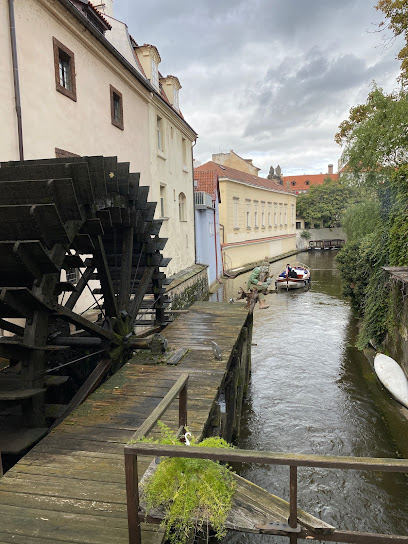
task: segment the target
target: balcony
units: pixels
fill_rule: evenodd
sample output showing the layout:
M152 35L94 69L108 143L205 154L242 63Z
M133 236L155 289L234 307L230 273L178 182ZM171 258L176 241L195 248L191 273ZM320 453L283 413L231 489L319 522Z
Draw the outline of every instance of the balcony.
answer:
M199 192L194 192L195 204L195 209L201 209L214 208L214 204L211 195L207 193L201 191Z

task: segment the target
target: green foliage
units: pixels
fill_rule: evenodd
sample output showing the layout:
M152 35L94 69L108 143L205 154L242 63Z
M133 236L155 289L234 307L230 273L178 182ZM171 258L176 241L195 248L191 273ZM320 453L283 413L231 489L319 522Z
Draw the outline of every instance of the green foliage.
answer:
M387 20L387 23L383 22L380 23L379 27L387 27L396 36L402 35L406 43L399 53L397 58L401 61L401 72L399 80L404 84L406 84L408 77L408 0L379 0L375 7L378 10L383 12Z
M166 537L171 544L182 544L186 543L192 532L208 531L209 524L215 532L217 538L221 539L226 535L225 522L232 504L232 500L235 489L235 482L229 468L216 462L204 459L168 458L162 459L152 477L148 479L143 487L143 495L146 502L147 511L156 507L165 506L165 516L163 523L166 527ZM202 447L232 448L225 440L218 437L210 437L197 444L193 438L191 445ZM170 444L179 444L177 438L165 425L161 424L162 438L151 442ZM151 441L149 438L142 441Z
M374 232L381 222L380 205L378 198L375 195L371 198L365 197L359 202L354 203L344 210L341 223L349 242L353 242L361 240L368 234Z
M346 144L343 153L343 161L347 166L348 171L354 173L358 184L375 186L387 179L394 169L408 162L408 94L404 89L396 93L386 94L374 84L373 89L369 94L365 105L360 105L351 109L349 118L341 123L334 139L340 144Z
M300 237L306 241L310 240L311 236L312 236L309 230L307 229L303 229L300 235Z
M334 180L330 178L325 178L323 185L312 185L307 193L302 193L297 199L297 214L307 222L313 225L319 225L323 227L331 227L340 226L340 220L343 211L355 197L355 189L342 183L338 180Z

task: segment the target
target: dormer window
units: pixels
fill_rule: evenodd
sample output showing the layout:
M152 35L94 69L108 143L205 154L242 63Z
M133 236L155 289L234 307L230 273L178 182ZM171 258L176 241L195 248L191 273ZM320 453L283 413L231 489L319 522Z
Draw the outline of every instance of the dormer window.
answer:
M294 186L296 185L296 181L292 181L291 183L293 187Z
M158 67L158 66L154 59L152 57L151 60L151 82L154 87L158 90L159 88Z
M306 180L305 183L306 186L309 186L310 185L310 181L308 180Z
M173 87L173 106L178 112L179 110L179 90L175 87Z

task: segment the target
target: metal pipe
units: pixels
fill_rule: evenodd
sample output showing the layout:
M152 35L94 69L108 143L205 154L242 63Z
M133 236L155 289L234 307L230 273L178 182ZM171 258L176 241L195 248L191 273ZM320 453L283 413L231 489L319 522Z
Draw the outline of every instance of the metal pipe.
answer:
M19 154L19 160L24 161L23 139L22 122L21 102L20 98L19 77L18 64L16 35L14 11L14 0L8 0L9 12L10 36L13 68L13 74L15 97L15 103L17 123Z

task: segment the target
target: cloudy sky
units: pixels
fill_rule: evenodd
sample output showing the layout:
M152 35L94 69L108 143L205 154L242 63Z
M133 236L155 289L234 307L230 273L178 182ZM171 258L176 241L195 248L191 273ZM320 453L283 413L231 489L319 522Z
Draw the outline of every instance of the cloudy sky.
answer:
M149 43L158 47L162 60L159 69L163 75L176 75L181 81L180 106L187 121L199 135L195 150L195 158L203 163L211 159L212 153L227 152L232 149L244 158L251 158L261 170L260 175L266 176L270 165L280 165L284 175L327 172L327 164L333 163L336 171L341 149L334 141L334 135L340 122L347 117L350 107L365 101L373 80L389 92L395 87L400 63L394 59L401 46L401 41L389 41L390 34L379 33L377 27L382 15L374 9L375 0L152 0L145 2L130 0L114 0L114 16L128 25L130 33L139 44Z

